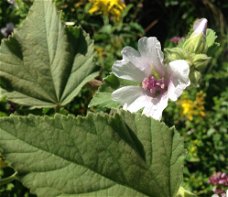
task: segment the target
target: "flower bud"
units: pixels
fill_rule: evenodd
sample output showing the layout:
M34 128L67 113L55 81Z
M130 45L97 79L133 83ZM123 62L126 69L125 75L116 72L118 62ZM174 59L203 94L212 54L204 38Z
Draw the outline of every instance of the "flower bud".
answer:
M184 59L186 60L188 56L188 53L187 55L186 51L179 47L174 47L176 48L166 48L165 51L165 55L167 62L169 62L177 60Z
M201 70L202 70L206 67L209 62L211 58L204 54L195 54L193 57L193 61L192 63L196 69Z
M183 47L185 50L191 53L205 53L207 49L206 40L207 21L207 19L205 18L201 18L203 19L199 19L194 23L193 28L194 31L193 32L188 39L184 42Z
M200 71L193 69L195 70L192 70L189 77L190 77L191 83L192 84L196 85L200 83L199 82L201 78L201 76L202 76Z

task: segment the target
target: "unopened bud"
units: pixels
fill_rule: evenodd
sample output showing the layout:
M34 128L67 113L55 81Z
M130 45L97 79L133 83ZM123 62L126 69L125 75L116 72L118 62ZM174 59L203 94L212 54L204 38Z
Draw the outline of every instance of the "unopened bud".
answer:
M187 59L188 55L189 54L186 54L185 50L182 49L184 48L176 47L174 48L166 48L165 51L165 55L168 62L175 61L173 60Z
M200 19L196 20L193 26L194 31L193 34L204 34L202 35L206 36L207 23L207 19L205 18Z
M199 82L201 78L201 76L202 76L200 71L194 69L193 72L192 70L189 76L191 81L191 84L196 84L194 85L199 84Z
M192 62L195 68L199 70L202 70L206 67L209 62L211 58L204 54L195 54L193 57L193 62Z
M194 24L193 28L194 30L193 32L188 39L184 42L183 47L185 50L191 53L205 53L207 49L206 40L207 21L207 19L203 18L202 19L198 19Z

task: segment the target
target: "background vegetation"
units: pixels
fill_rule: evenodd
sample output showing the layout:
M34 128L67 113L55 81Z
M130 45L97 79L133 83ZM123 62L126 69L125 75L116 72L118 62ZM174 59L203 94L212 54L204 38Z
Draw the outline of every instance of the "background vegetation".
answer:
M224 0L185 0L181 1L169 0L131 0L125 1L126 6L118 20L114 16L101 13L89 13L93 3L86 0L55 0L59 10L62 10L62 17L64 22L74 22L74 24L82 26L85 31L89 33L95 44L96 53L96 69L100 71L100 77L86 86L78 97L64 108L60 109L60 113L66 114L70 113L75 115L88 113L87 107L91 98L104 77L110 72L113 62L117 59L121 58L121 50L125 45L136 47L138 38L144 35L158 37L164 47L174 45L180 38L185 36L195 19L204 17L208 19L208 26L216 31L218 35L217 41L221 44L213 51L209 51L209 54L212 58L209 64L203 73L200 85L189 88L177 103L173 103L165 110L164 121L169 125L175 125L185 140L186 152L186 161L184 179L184 186L199 196L206 197L210 196L214 193L222 194L228 186L228 165L228 150L227 146L228 142L227 128L228 110L228 68L227 28L228 2ZM10 35L15 27L19 26L21 22L26 16L33 0L0 0L0 26L1 30L0 37L2 39ZM27 114L48 115L52 115L56 112L49 109L35 110L6 101L5 98L1 98L0 105L0 116L7 116L12 113L24 115ZM21 185L18 181L15 180L4 185L0 185L0 196L6 197L16 196L20 197L25 196L33 196L28 190ZM5 165L0 159L0 177L6 177L12 174L13 170ZM214 174L219 172L223 173L226 179L221 183L214 181ZM218 173L216 179L222 179Z

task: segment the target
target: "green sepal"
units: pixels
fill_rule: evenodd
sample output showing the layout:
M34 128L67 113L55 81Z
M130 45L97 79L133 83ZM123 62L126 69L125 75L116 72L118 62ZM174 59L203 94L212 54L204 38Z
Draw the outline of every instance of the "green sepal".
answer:
M165 48L164 50L165 52L166 62L170 62L176 60L184 59L185 61L188 57L188 53L187 55L186 51L179 47L174 47L176 48Z
M206 53L208 48L206 43L206 39L204 34L194 35L193 33L183 44L183 49L190 53Z
M203 70L209 62L211 58L212 57L209 57L205 54L196 54L192 55L193 59L192 57L192 63L196 69L201 70Z

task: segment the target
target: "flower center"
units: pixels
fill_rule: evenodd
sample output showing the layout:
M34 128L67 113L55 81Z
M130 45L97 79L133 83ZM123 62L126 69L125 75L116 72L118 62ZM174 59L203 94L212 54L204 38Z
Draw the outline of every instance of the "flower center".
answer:
M166 89L166 84L163 77L160 79L156 79L155 77L151 76L150 76L146 78L142 81L142 88L147 91L150 96L155 97L163 93Z

